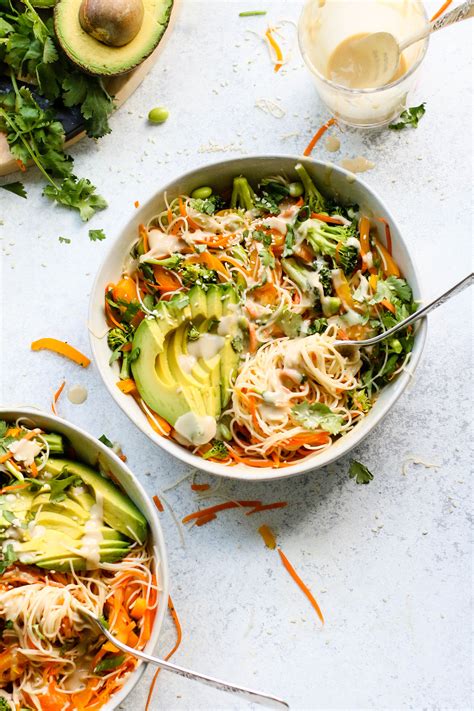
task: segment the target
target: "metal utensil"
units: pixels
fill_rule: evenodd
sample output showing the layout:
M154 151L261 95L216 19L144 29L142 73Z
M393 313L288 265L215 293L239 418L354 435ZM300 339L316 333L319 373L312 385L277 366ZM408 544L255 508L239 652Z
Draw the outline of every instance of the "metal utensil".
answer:
M391 33L385 32L378 32L372 33L361 39L355 39L351 45L354 55L357 59L357 65L367 88L375 88L383 86L389 83L395 74L398 67L401 55L406 48L426 37L430 34L460 21L474 16L474 0L469 0L434 21L429 23L421 30L399 43Z
M400 330L405 328L409 325L424 317L430 312L438 307L473 284L474 280L474 273L471 273L443 294L418 310L386 331L372 338L361 340L337 340L333 342L333 346L353 346L362 347L374 345L389 337Z
M86 618L116 647L122 651L142 660L160 667L165 670L173 672L188 679L198 681L214 688L234 694L237 696L244 698L250 702L276 709L290 709L288 703L281 699L245 687L237 686L210 676L193 671L135 649L117 640L101 622L101 621L82 606L78 611Z

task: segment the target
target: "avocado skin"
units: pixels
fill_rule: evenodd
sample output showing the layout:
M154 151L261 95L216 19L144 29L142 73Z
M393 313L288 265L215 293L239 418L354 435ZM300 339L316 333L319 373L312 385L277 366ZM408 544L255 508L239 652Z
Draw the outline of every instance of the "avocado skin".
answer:
M220 353L207 360L200 358L188 373L183 370L179 362L179 355L188 355L187 344L188 327L191 322L202 333L207 332L213 323L229 313L228 304L238 304L238 295L232 285L209 285L206 291L199 286L193 286L188 293L189 303L183 308L178 307L178 302L159 302L156 318L145 318L136 329L132 348L139 350L139 356L132 364L132 371L139 393L148 406L173 426L179 417L192 410L197 416L210 415L217 419L220 415L223 403L227 404L230 396L230 380L238 364L238 356L231 347L231 336L225 336L224 347Z
M95 76L112 77L127 73L138 66L154 51L168 26L173 5L173 0L143 0L145 13L141 28L136 36L127 44L121 47L114 47L108 46L87 34L80 25L79 18L79 10L82 0L57 0L54 9L54 24L56 36L62 49L71 61L82 69L85 73Z
M101 496L103 503L103 515L107 524L126 536L133 537L141 543L145 543L147 536L147 520L131 500L127 497L109 480L99 474L92 468L79 462L55 458L50 458L46 464L45 471L56 477L64 468L71 474L77 475L88 486L93 489L94 493Z

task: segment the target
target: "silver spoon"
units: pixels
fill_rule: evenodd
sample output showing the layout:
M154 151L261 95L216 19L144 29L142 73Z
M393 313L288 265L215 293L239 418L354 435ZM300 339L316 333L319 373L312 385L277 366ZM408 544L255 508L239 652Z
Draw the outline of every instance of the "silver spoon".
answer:
M426 37L430 34L460 21L474 16L474 0L469 0L434 21L428 24L421 30L399 43L391 33L385 32L376 32L360 39L355 39L347 46L346 51L352 55L358 77L353 79L358 81L357 86L363 86L367 88L374 88L386 85L391 81L397 70L402 52L408 47Z
M150 663L160 667L165 670L173 672L188 679L195 680L217 689L231 693L244 698L250 702L276 709L290 709L289 704L285 701L276 697L269 695L244 687L234 685L222 680L196 672L137 650L127 645L116 639L97 617L90 613L87 609L81 607L77 610L86 618L116 647L122 651Z
M474 273L471 273L447 291L437 298L415 312L386 331L374 337L363 340L335 340L332 345L337 347L342 346L355 346L360 347L371 346L376 344L411 324L424 317L430 312L438 307L473 284L474 280Z

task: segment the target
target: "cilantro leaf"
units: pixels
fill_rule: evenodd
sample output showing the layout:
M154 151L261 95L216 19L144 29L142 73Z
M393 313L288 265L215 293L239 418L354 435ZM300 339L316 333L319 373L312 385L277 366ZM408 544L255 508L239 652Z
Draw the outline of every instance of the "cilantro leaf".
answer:
M125 655L116 655L107 657L98 662L94 669L94 674L101 674L99 673L110 671L117 668L123 663L125 659Z
M104 434L103 434L99 437L99 441L101 442L106 446L110 448L113 448L113 444L111 440Z
M293 407L291 411L293 419L307 429L312 430L321 429L329 433L334 435L339 433L343 424L343 417L331 411L329 407L321 403L310 403L304 402Z
M90 229L88 235L89 233L89 239L92 241L101 241L105 239L106 237L105 233L104 233L103 229L94 229L96 230Z
M377 288L375 293L369 303L374 304L380 303L384 299L388 300L396 306L398 298L401 302L411 303L412 299L412 292L410 287L405 280L390 275L386 280L379 279L377 283ZM408 312L405 316L409 316Z
M13 544L8 544L3 551L4 552L0 551L2 554L0 557L0 575L2 575L8 567L18 559L18 558L13 548Z
M355 460L351 460L349 470L349 477L355 479L357 484L369 484L372 479L374 478L372 473L368 470L366 466Z
M60 243L64 243L69 244L71 243L71 239L69 238L67 238L60 236L59 235L58 239Z
M1 188L17 195L23 198L27 198L27 194L23 183L17 181L15 182L9 183L5 185L1 185L0 188Z
M419 121L425 113L425 108L426 102L423 102L422 104L416 107L412 107L407 109L400 114L400 119L397 123L393 123L389 124L388 128L394 130L398 131L410 126L417 129Z
M87 221L94 215L96 211L104 209L108 206L104 198L95 193L96 189L89 180L85 178L79 179L75 176L71 175L63 180L60 186L56 185L47 185L43 191L43 195L58 203L78 210L83 221Z

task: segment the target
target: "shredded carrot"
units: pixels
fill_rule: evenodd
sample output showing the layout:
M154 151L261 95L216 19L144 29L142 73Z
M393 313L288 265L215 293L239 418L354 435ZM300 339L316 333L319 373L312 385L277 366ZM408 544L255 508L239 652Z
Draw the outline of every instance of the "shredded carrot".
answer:
M316 144L328 129L331 126L338 123L334 117L331 118L324 124L320 127L308 144L303 153L304 156L309 156L312 152Z
M85 368L90 364L90 359L84 355L79 351L67 343L53 338L42 338L31 343L31 348L33 351L37 351L45 349L55 352L69 359Z
M196 520L196 526L200 527L204 525L217 518L216 514L212 513L205 516L203 516Z
M176 630L177 639L174 645L170 652L165 657L165 661L169 660L172 657L179 647L182 641L182 630L180 622L171 598L169 595L168 602L168 608L172 617ZM145 711L149 711L153 693L157 678L161 670L159 667L153 677L150 687L145 708Z
M134 380L130 378L123 380L119 380L116 384L119 389L125 394L129 394L132 393L137 392L136 385Z
M272 503L261 505L255 508L250 511L246 512L246 516L247 516L264 511L282 508L288 505L286 501L280 501Z
M144 613L147 608L147 602L146 598L142 597L138 597L134 602L132 607L130 611L130 616L134 619L141 619Z
M392 243L391 232L390 227L387 220L384 218L378 217L377 220L384 224L385 228L385 232L386 242L387 249L390 255L392 255Z
M187 261L187 263L199 263L204 264L211 269L216 271L223 276L228 279L230 279L230 273L219 258L207 251L200 254L191 256Z
M310 590L300 578L291 564L283 552L279 546L278 551L282 562L285 568L296 583L308 599L312 606L316 612L322 624L324 624L324 618L320 608L316 600Z
M158 285L159 290L163 292L167 292L171 291L173 292L181 286L181 283L177 276L171 271L160 265L155 265L153 268L154 277Z
M52 412L56 415L58 414L57 411L56 405L61 394L65 386L66 382L67 381L63 381L61 385L55 393L53 397L53 400L51 406Z
M2 464L8 460L13 457L13 453L10 451L5 454L1 456L0 457L0 464Z
M254 508L261 505L261 500L239 500L237 501L229 501L210 507L198 510L186 516L182 519L182 523L188 523L189 521L217 513L224 510L242 507L247 507Z
M268 525L261 525L258 530L264 542L267 547L273 550L276 548L276 538L273 532Z
M182 217L186 217L187 215L187 213L186 208L181 196L179 196L178 199L179 208L180 214Z
M395 306L387 299L382 299L380 303L388 310L393 314L397 313L396 312Z
M210 485L206 483L202 484L197 484L195 483L191 485L191 489L194 491L200 492L207 491L210 487Z
M20 483L22 484L17 484L8 486L3 488L4 489L0 489L0 494L8 493L9 492L18 491L23 489L29 486L29 484L27 483Z
M430 23L434 21L444 13L447 8L451 5L452 1L453 0L446 0L443 4L438 10L432 17L430 20Z
M16 162L21 172L26 172L27 169L24 163L19 159L18 159L14 162Z
M332 217L324 214L318 213L311 213L311 218L320 220L329 224L336 224L340 225L343 224L341 220L340 219L336 217Z
M257 339L255 326L254 326L250 321L248 325L249 337L249 351L252 353L256 352L258 344L258 340Z
M378 280L378 276L375 274L371 274L369 277L369 284L374 294L377 288Z
M278 72L282 65L283 61L283 55L280 47L275 39L272 34L272 29L268 28L265 34L270 46L274 51L277 60L274 67L274 71Z
M135 201L134 202L134 207L137 208L141 205L140 204L138 200L137 200Z
M152 497L155 505L158 510L158 511L163 512L164 510L163 504L157 495L155 495Z

